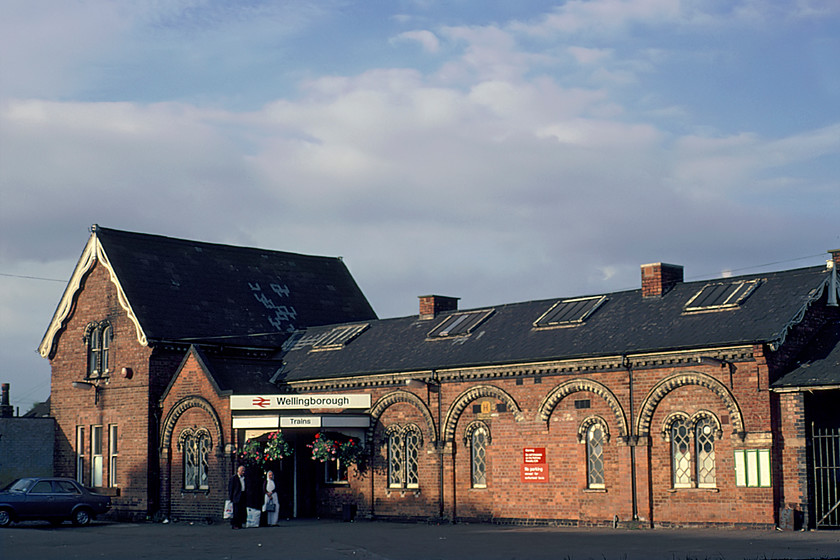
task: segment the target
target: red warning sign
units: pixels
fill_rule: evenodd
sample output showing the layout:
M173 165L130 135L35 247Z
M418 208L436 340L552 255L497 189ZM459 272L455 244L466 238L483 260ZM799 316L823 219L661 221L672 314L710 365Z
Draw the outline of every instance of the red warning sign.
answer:
M523 448L523 463L521 467L521 482L526 483L546 483L549 479L549 470L547 465L545 447L539 448Z

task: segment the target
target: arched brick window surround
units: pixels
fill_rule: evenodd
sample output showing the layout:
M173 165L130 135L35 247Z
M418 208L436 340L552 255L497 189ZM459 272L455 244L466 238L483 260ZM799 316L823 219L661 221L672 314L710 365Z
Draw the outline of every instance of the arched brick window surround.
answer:
M726 386L716 379L708 375L698 372L688 372L674 375L662 380L655 386L651 390L641 405L637 426L637 433L639 437L649 437L652 417L658 405L666 395L677 388L689 385L696 385L708 389L718 396L724 404L729 413L733 428L733 433L742 438L745 436L745 428L742 414L735 398Z
M466 448L470 448L472 444L472 437L474 432L479 429L483 429L486 435L486 445L491 445L492 441L491 433L488 425L483 420L477 420L470 422L465 429L463 441Z
M663 422L661 436L664 442L671 442L671 428L674 422L681 419L693 432L698 424L702 419L708 419L715 428L715 438L719 440L722 436L722 430L720 422L715 414L706 410L699 410L690 417L685 412L675 412L669 415Z
M383 396L374 404L370 410L371 424L367 434L368 444L368 449L373 449L375 427L379 423L379 419L388 407L399 403L406 403L416 407L425 420L431 445L435 445L438 439L437 432L431 413L425 403L416 395L410 391L396 390Z
M578 442L582 444L586 444L586 439L589 428L594 425L599 425L604 435L604 441L609 442L610 438L610 434L607 422L601 417L596 415L592 415L585 418L580 424L578 430Z
M212 405L206 400L201 397L195 396L188 396L180 400L171 408L162 424L161 441L161 449L169 449L172 441L173 432L179 418L190 408L197 407L208 413L213 423L216 433L216 437L211 439L211 446L215 447L216 451L216 455L222 455L224 447L223 442L223 433L220 419ZM214 446L212 446L212 440L219 442Z
M591 392L604 399L612 411L620 430L620 437L626 442L629 436L628 423L623 408L613 393L605 386L593 380L580 378L568 381L559 385L550 391L543 400L539 408L539 418L547 423L556 407L565 397L577 392Z
M444 442L450 444L454 442L455 430L458 421L464 409L474 400L487 397L495 398L504 402L507 407L508 411L512 412L516 421L522 421L524 418L520 408L514 399L505 391L497 387L490 385L480 385L475 387L468 389L459 395L450 407L446 415L444 422Z

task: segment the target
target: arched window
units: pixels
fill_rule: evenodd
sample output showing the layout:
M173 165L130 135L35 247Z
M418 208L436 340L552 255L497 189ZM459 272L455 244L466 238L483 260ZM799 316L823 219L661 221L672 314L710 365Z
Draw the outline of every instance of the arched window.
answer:
M716 484L715 459L715 427L712 421L707 416L698 420L695 425L695 443L697 459L697 477L698 487L710 487L714 488Z
M209 457L211 446L211 440L209 432L203 428L196 431L185 430L179 439L183 454L184 478L183 486L185 490L205 490L209 488Z
M588 488L600 489L605 487L604 463L603 451L605 438L605 433L600 423L594 423L587 428L586 437L586 447Z
M663 433L671 443L672 483L674 488L716 488L715 441L719 436L720 426L716 417L709 412L699 411L690 420L685 413L675 413L666 420L666 429Z
M674 420L671 426L672 475L673 488L683 488L692 486L691 479L691 468L690 431L685 420L682 417Z
M418 427L412 424L404 427L396 426L388 427L388 488L419 488L419 453L422 442L421 434Z
M486 428L479 427L472 432L470 445L471 451L471 462L472 484L472 488L486 488L487 484L486 479L486 448L488 441L488 436Z
M90 323L87 327L85 337L85 342L88 351L87 370L87 378L97 378L107 376L110 372L110 348L112 337L112 326L106 321L98 323Z

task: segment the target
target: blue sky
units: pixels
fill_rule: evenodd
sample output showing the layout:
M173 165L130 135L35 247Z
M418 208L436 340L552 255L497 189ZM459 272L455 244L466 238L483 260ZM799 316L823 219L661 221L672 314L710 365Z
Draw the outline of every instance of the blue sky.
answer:
M5 0L0 6L0 381L12 383L12 401L23 410L49 394L49 364L35 352L93 223L109 227L211 241L343 257L381 318L416 313L418 294L437 293L460 297L462 308L638 288L640 264L661 261L685 265L686 279L821 264L840 243L840 4L834 0L768 0L376 1L256 1L186 0L115 2L96 0Z

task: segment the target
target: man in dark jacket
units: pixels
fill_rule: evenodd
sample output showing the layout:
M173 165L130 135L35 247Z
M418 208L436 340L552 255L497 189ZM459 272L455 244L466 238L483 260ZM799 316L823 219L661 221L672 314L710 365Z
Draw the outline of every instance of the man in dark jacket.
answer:
M245 467L241 465L237 468L236 474L229 480L228 494L228 498L233 504L233 515L231 519L231 525L232 529L241 529L246 519L246 490Z

